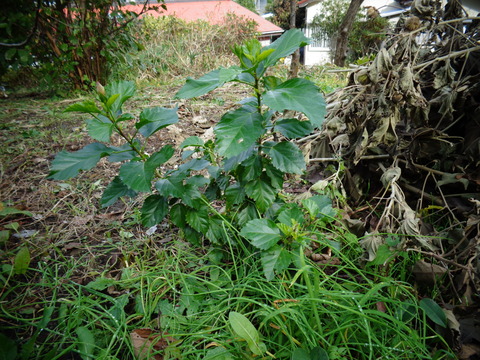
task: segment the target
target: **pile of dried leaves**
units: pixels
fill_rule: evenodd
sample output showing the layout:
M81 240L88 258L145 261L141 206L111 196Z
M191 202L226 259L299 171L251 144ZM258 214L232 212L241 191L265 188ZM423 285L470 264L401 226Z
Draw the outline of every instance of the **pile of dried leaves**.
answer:
M362 226L361 233L366 235L362 241L370 260L376 258L378 246L386 243L387 234L398 234L399 241L394 248L421 253L424 259L413 268L418 283L425 277L440 289L445 308L455 308L451 326L463 336L455 341L461 358L468 359L475 353L480 354L480 292L480 149L480 18L467 18L458 1L453 0L443 10L436 1L414 1L411 12L400 19L397 30L368 66L355 69L350 76L348 86L327 96L328 113L323 129L318 133L300 140L309 156L313 174L328 176L327 165L333 162L341 162L346 166L341 184L351 200L350 206L359 210L349 212L349 223ZM460 314L469 309L467 318Z

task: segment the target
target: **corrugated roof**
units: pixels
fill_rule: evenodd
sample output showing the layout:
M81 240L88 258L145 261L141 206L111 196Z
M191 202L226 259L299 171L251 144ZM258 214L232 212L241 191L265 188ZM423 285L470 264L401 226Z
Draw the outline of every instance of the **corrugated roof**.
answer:
M265 19L242 6L232 0L214 0L192 1L178 0L176 1L168 1L165 3L167 10L159 8L159 12L151 10L146 13L156 17L170 15L175 16L186 21L205 20L212 24L219 24L224 23L227 14L232 13L238 16L242 16L254 21L258 24L257 31L263 34L281 34L284 30ZM129 11L140 12L144 5L126 5L122 7Z

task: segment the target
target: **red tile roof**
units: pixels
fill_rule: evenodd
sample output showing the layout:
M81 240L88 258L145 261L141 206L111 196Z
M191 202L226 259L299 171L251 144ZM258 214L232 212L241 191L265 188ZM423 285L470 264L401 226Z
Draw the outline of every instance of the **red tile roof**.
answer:
M267 20L247 9L232 0L176 1L165 3L167 10L163 10L160 6L158 11L151 10L146 13L156 17L172 15L177 17L186 21L205 20L212 24L220 24L224 22L227 14L232 13L238 16L242 16L255 21L258 26L256 30L264 35L271 34L279 34L284 31L280 28ZM140 12L144 5L126 5L122 7L129 11Z

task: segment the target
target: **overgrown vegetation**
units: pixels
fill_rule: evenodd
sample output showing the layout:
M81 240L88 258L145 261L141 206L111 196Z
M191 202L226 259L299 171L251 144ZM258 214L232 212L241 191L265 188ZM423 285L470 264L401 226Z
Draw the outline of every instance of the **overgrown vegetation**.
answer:
M130 29L130 35L143 45L142 51L126 55L125 62L112 63L112 80L127 79L141 81L170 81L173 76L197 76L219 66L227 66L234 63L234 58L231 49L235 44L239 44L256 36L256 24L252 21L232 14L228 14L223 24L217 25L212 25L204 21L187 22L172 16L155 17L151 16L144 16L137 26Z
M163 106L122 112L130 100L149 104L155 96L137 99L132 82L115 82L97 89L97 101L87 100L68 106L69 110L90 113L85 130L96 140L111 144L76 144L76 152L61 152L54 161L48 186L40 177L46 197L54 201L44 218L31 209L23 210L5 203L1 211L4 243L1 282L2 340L0 344L8 359L78 359L250 359L254 358L301 359L366 359L384 357L399 359L453 359L449 346L434 327L445 328L448 321L442 309L430 298L420 299L411 284L410 269L420 256L404 253L402 262L362 261L361 235L354 235L344 222L346 215L337 205L347 203L341 189L336 186L344 171L340 168L330 179L309 187L296 178L305 168L303 156L289 139L300 138L321 124L325 105L316 85L302 78L286 80L273 76L271 66L307 41L299 31L293 31L265 49L254 39L234 48L241 65L215 70L197 80L190 78L177 93L177 98L193 98L176 108ZM176 115L198 117L208 98L215 107L237 91L248 96L238 105L226 104L228 110L215 127L215 138L185 137L176 151L168 142L169 135L182 136L173 128L181 125ZM122 165L111 170L103 160L97 173L81 173L78 180L64 180L84 169L93 168L102 156ZM72 213L59 233L27 231L57 221ZM148 197L126 202L120 197L144 191ZM40 158L54 155L38 153L28 162L46 165ZM92 211L92 199L97 199L105 208ZM26 132L25 138L34 147L36 134ZM104 179L119 174L105 189ZM90 226L99 221L102 225L89 233ZM175 226L161 219L168 213ZM7 131L18 125L6 122ZM8 199L17 200L22 197L9 194ZM135 209L145 199L141 212ZM306 106L314 98L316 107Z
M13 67L13 71L19 67L37 68L40 74L37 78L41 85L54 84L63 88L88 89L92 82L98 81L105 82L110 74L110 64L118 62L129 52L138 50L139 45L129 34L128 28L134 26L134 21L140 14L121 9L124 1L109 0L61 1L50 2L40 0L37 7L33 8L30 1L20 0L20 6L5 7L6 15L2 20L3 25L0 29L0 38L3 42L1 55L3 55L1 73ZM141 12L161 6L149 7L147 0ZM21 27L20 36L13 31ZM30 34L34 36L26 36L20 41L22 34ZM22 24L17 24L20 18Z

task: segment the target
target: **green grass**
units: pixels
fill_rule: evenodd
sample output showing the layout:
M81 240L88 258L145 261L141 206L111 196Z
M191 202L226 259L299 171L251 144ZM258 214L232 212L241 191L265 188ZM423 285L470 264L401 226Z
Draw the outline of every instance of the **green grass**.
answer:
M290 359L293 352L300 347L309 351L318 346L324 348L331 359L431 359L431 345L448 347L428 324L411 285L360 268L339 251L333 251L342 264L323 268L308 261L299 269L290 269L270 282L265 279L260 262L255 253L245 253L233 247L228 251L211 247L194 248L179 239L163 248L153 239L133 238L115 246L121 249L120 267L86 275L84 269L90 266L87 258L64 257L59 249L54 249L55 258L48 261L38 261L25 276L15 275L5 284L0 300L3 334L17 341L21 359L57 359L74 358L77 353L84 359L135 359L130 334L135 329L148 328L171 339L169 346L159 351L168 359L202 359L216 348L225 348L236 359L252 359L246 343L234 335L228 320L229 312L235 311L245 315L254 324L267 348L264 358ZM109 253L113 243L90 249L99 255Z

